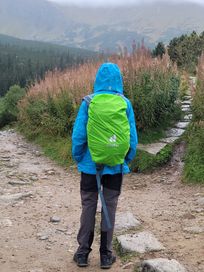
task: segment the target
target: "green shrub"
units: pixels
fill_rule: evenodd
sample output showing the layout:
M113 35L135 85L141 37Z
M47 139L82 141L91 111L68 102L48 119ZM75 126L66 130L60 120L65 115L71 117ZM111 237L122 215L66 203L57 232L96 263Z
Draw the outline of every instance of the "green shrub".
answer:
M204 183L204 54L202 54L199 60L198 65L197 83L195 95L194 95L192 108L193 110L193 122L189 127L186 135L188 144L185 158L184 175L184 179L189 182Z
M189 89L189 85L188 81L187 77L188 78L186 75L182 75L181 77L179 89L179 97L182 101L187 94Z
M187 137L188 146L187 149L185 158L184 175L184 179L189 182L191 182L204 183L204 121L199 121L201 122L192 123L188 130Z
M74 120L76 115L76 111L70 98L67 92L61 91L57 96L53 97L48 94L47 99L36 99L32 97L29 98L26 106L19 116L19 120L20 128L29 138L34 138L41 133L53 136L58 136L65 137L70 134L72 129Z
M150 171L154 169L159 166L161 166L169 161L172 155L173 151L173 146L169 144L170 145L165 146L157 155L154 155L142 150L138 150L135 159L131 162L130 167L133 172L145 172Z
M2 127L12 122L17 121L17 116L19 112L19 110L17 106L18 102L25 96L25 90L21 88L17 85L15 85L11 87L7 93L4 97L0 99L0 127Z
M157 71L146 71L140 73L135 79L135 80L131 87L126 85L127 89L131 91L131 96L127 90L126 94L132 100L133 108L135 113L137 124L137 128L140 130L145 130L162 126L166 122L170 120L174 119L174 114L178 107L175 103L178 97L179 80L176 76L172 76L172 74L164 73Z

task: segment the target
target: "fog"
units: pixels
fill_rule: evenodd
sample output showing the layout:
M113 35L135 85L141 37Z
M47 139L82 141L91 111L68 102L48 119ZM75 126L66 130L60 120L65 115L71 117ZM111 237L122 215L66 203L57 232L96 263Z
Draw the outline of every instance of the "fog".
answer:
M50 1L69 5L84 6L82 7L91 6L122 6L142 4L147 3L145 4L157 2L170 3L191 3L200 4L204 5L204 0L161 0L160 1L156 0L47 0Z

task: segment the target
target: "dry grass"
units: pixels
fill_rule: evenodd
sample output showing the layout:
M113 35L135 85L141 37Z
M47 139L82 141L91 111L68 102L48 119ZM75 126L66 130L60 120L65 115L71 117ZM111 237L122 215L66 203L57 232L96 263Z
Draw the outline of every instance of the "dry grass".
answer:
M47 99L48 94L54 97L63 91L67 91L75 104L79 104L84 96L92 92L93 85L95 77L97 70L103 61L103 60L96 62L88 62L79 66L80 67L68 69L63 72L56 71L46 73L45 79L34 85L30 88L21 106L23 107L26 103L26 102L30 97L34 98ZM110 57L108 61L113 62L118 64L122 72L125 85L126 83L131 90L131 84L135 82L136 79L140 72L144 70L149 71L155 72L156 71L169 72L169 70L176 72L176 67L171 64L169 57L167 54L161 59L159 58L152 58L149 50L144 47L140 47L142 48L137 49L134 53L130 55L125 52L121 52L121 54Z

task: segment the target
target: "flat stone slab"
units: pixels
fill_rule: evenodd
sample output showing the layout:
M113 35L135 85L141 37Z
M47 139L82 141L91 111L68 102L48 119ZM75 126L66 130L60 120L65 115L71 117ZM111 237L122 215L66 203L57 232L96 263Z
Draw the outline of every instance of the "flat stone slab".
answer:
M188 106L182 106L181 109L183 112L191 112L191 108Z
M189 114L185 115L183 119L186 121L190 121L192 119L193 115L192 114Z
M180 138L178 137L166 137L168 138L164 138L160 140L161 142L168 143L168 144L173 143L178 139Z
M183 97L185 98L183 99L187 100L191 100L192 99L191 95L187 95Z
M143 150L151 154L155 155L161 151L161 150L168 144L163 142L159 142L157 143L149 144L145 145L141 144L138 145L138 149Z
M136 234L129 234L118 236L117 239L121 246L123 252L134 252L143 253L153 251L160 251L164 249L163 245L160 243L152 233L144 231Z
M142 262L142 272L186 272L186 269L177 261L173 259L169 260L170 259L161 258L157 258L159 259L154 259L146 260Z
M115 226L115 230L117 231L126 230L133 228L138 227L142 224L141 223L138 219L137 220L131 212L121 212L116 214Z
M189 105L190 107L191 103L191 100L184 100L186 101L182 101L181 104L184 105Z
M188 126L190 122L188 121L184 122L179 122L174 126L177 128L184 129Z
M186 131L183 129L177 128L173 128L169 130L166 132L167 137L179 137Z

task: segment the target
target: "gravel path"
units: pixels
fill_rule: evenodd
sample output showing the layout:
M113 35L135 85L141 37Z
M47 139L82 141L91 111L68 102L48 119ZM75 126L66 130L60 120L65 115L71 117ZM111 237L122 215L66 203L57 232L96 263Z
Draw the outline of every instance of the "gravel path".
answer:
M23 137L11 131L0 131L0 246L0 272L75 272L84 270L76 267L72 260L73 254L77 246L76 237L79 224L80 210L79 181L80 177L75 168L68 170L62 168L43 156L39 148L25 141ZM165 247L164 251L138 255L132 259L132 264L125 266L119 258L110 271L133 271L133 264L149 258L174 258L186 267L187 271L192 272L204 271L204 187L184 185L181 181L180 174L182 166L180 159L183 149L181 145L177 150L171 163L167 166L148 175L140 174L132 174L125 176L123 190L119 201L118 212L130 212L142 222L142 230L151 231ZM99 238L96 233L93 249L90 258L91 263L87 271L100 272L99 265L98 242Z

